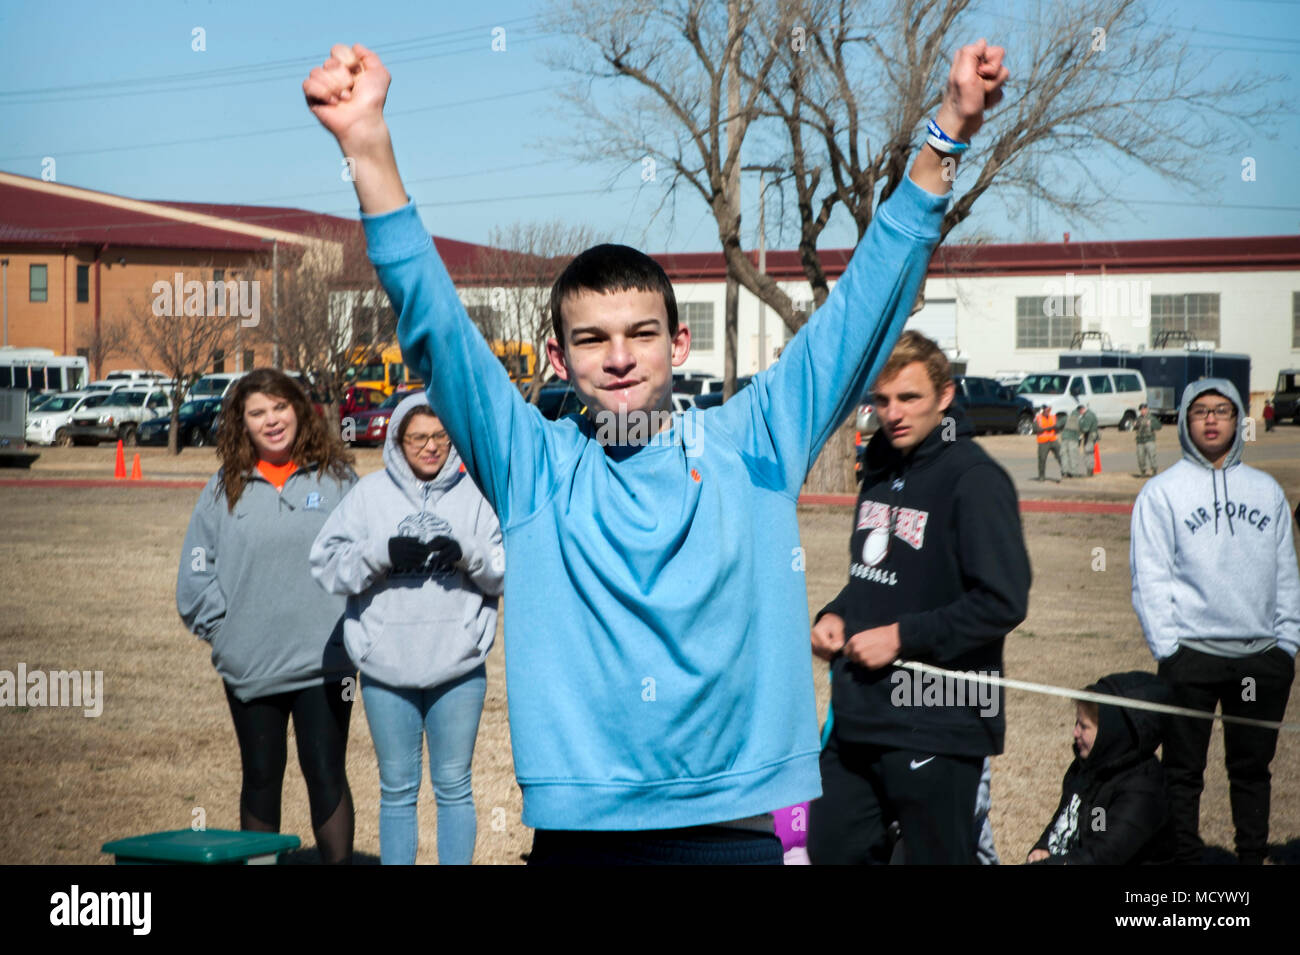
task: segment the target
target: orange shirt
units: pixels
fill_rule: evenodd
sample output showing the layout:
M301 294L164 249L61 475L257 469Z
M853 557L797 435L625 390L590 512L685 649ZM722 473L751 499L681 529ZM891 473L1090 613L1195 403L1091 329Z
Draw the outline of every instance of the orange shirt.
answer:
M289 476L297 469L297 465L291 460L283 465L275 465L263 460L259 460L256 467L265 479L275 487L278 492L282 490Z
M1045 430L1037 435L1037 442L1041 444L1044 443L1050 443L1057 440L1057 436L1055 431L1056 421L1056 413L1045 415L1040 413L1036 418L1039 427Z

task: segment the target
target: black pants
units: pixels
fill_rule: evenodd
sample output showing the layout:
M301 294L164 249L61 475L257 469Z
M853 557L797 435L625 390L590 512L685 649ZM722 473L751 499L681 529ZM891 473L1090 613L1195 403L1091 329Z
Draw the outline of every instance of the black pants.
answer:
M341 682L334 682L241 702L226 684L226 692L240 748L242 769L241 809L278 831L280 825L282 784L287 761L287 729L289 717L293 718L299 762L307 787L313 827L319 829L338 807L348 789L345 770L347 734L352 703Z
M813 864L888 864L892 853L889 825L897 820L902 832L905 864L975 864L978 833L975 824L975 806L984 757L947 756L841 741L833 731L820 759L823 795L809 806L808 856Z
M1294 660L1280 648L1242 658L1222 658L1184 647L1158 664L1158 673L1173 687L1176 705L1213 712L1220 703L1224 714L1269 721L1282 721L1294 675ZM1278 731L1224 722L1224 746L1237 853L1242 863L1261 863L1267 853L1271 782L1269 765L1275 753ZM1175 863L1192 864L1201 862L1204 846L1199 836L1199 805L1212 725L1211 720L1186 717L1167 717L1164 722L1163 762L1176 844Z

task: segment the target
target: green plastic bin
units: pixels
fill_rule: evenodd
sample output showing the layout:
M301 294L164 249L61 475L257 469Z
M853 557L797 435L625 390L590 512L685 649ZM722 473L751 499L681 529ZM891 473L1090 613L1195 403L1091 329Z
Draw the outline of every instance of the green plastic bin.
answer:
M105 843L100 851L115 855L115 864L122 865L275 865L281 853L299 848L301 842L297 836L275 833L210 829L196 831L188 828L131 837Z

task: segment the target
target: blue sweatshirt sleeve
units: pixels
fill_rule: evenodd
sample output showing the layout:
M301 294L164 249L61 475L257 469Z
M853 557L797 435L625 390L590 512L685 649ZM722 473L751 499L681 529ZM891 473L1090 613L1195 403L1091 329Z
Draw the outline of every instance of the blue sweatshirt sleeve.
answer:
M776 460L781 488L795 497L824 444L864 395L890 353L910 315L940 231L949 196L935 196L907 178L879 209L846 269L826 301L785 347L778 361L717 410L717 422L745 454L760 462Z
M470 474L504 524L533 510L538 497L549 489L545 476L548 431L538 409L526 403L468 315L413 203L379 216L362 215L371 260L398 316L398 337L404 359L426 383L429 401L454 443Z
M1175 543L1173 520L1166 498L1155 492L1152 485L1148 485L1138 495L1132 512L1130 556L1132 603L1153 656L1157 661L1170 656L1177 650L1178 636L1173 626L1174 614L1173 595Z
M1300 648L1300 568L1297 564L1293 538L1292 515L1287 499L1278 487L1279 504L1274 519L1277 523L1277 571L1278 577L1274 634L1281 647L1294 658Z

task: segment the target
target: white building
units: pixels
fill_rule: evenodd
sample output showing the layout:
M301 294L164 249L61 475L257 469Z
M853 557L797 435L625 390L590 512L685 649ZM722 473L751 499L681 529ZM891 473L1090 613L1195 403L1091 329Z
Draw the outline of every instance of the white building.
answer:
M967 357L967 373L985 376L1052 369L1077 331L1097 331L1107 334L1115 348L1150 349L1156 334L1167 329L1187 330L1206 347L1251 355L1251 392L1272 392L1280 369L1300 366L1300 236L1265 237L939 247L931 263L924 289L925 306L907 323ZM725 274L721 253L656 255L675 284L680 318L692 328L692 351L682 369L722 375ZM738 374L752 374L771 361L791 333L771 309L766 309L764 345L760 346L759 300L742 287L737 340ZM768 252L768 271L797 302L812 300L795 252ZM849 250L822 253L831 280L842 274Z

